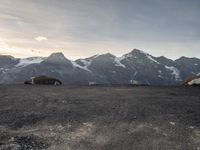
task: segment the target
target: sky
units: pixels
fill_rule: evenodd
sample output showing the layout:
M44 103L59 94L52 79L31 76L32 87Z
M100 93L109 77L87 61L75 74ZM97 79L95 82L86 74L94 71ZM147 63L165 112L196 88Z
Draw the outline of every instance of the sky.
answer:
M163 55L169 58L174 59L184 56L191 57L196 57L200 58L200 0L0 0L0 54L11 55L17 57L47 56L54 52L63 52L67 58L72 59L83 58L91 56L96 54L111 53L117 56L130 52L134 48L142 50L155 56L159 56Z

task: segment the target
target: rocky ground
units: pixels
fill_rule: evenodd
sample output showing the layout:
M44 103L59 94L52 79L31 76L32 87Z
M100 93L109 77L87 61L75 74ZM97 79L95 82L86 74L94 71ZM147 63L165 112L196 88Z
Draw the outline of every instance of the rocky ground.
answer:
M21 85L0 85L0 150L38 150L42 149L53 150L200 150L200 88L196 87L117 87L89 87L43 86Z

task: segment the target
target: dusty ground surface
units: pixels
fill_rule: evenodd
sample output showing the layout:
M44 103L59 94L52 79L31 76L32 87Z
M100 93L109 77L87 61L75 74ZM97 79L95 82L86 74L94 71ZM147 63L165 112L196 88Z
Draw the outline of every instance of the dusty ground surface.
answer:
M0 150L38 150L42 149L53 150L200 150L200 88L160 87L70 87L60 86L58 87L50 86L12 85L0 85Z

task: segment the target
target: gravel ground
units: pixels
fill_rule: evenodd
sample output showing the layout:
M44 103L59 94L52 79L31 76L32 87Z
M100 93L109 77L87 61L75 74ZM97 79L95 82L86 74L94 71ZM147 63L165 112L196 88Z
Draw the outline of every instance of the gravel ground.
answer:
M87 87L47 86L17 85L0 85L0 150L39 150L43 149L52 150L200 150L200 87L147 87L143 86L133 87L127 87L123 86L119 87Z

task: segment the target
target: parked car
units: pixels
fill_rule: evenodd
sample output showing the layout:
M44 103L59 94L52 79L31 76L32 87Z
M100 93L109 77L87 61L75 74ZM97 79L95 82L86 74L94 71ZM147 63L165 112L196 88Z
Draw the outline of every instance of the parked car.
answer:
M51 85L62 85L62 82L59 80L55 78L44 76L40 76L38 77L32 77L31 80L28 80L23 83L26 84L36 84Z

